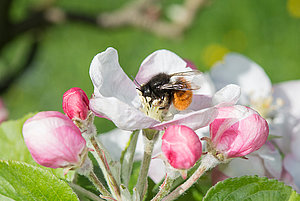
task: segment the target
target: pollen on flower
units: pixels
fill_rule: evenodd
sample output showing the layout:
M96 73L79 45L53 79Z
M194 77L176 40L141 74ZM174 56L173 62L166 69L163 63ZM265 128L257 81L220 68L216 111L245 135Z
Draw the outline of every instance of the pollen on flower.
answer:
M281 107L284 105L282 104L284 104L282 99L278 98L274 101L273 97L272 96L268 96L268 97L255 100L250 100L250 104L262 117L267 119L271 119L276 115L276 111Z
M166 116L167 111L164 109L160 109L160 108L159 104L154 104L156 103L155 100L150 105L151 99L150 97L146 97L146 98L143 96L141 91L139 90L137 90L137 91L139 95L140 100L142 104L140 110L148 116L161 122L163 121L165 116Z

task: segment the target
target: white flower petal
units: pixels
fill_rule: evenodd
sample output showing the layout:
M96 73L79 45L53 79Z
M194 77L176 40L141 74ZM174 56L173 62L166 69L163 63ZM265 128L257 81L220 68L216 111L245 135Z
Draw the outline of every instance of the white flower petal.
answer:
M216 88L219 89L223 87L228 84L236 84L240 86L242 91L241 101L240 99L241 104L249 104L249 96L253 100L258 100L267 97L271 92L271 82L269 78L262 68L257 64L249 59L239 54L235 53L230 53L225 57L225 61L218 63L211 69L210 74L212 79L215 84Z
M160 159L156 158L158 159L152 159L150 163L149 170L148 174L151 179L156 183L160 182L165 176L166 175L165 166L164 162Z
M147 116L142 112L140 110L125 103L116 98L112 97L108 98L103 98L99 97L101 98L94 98L90 99L90 109L98 116L104 115L112 121L113 121L116 126L122 129L127 130L137 130L151 127L152 126L159 123L159 121L157 121Z
M123 150L125 149L130 138L130 136L132 132L131 131L127 131L117 128L105 133L104 133L98 136L98 138L105 147L109 152L113 160L119 161L120 158ZM158 159L152 159L150 165L149 171L148 174L151 179L156 183L160 182L164 177L166 173L165 172L165 166L162 160ZM143 136L140 132L138 138L134 159L135 161L139 161L143 159L144 149ZM152 156L154 156L161 152L161 136L159 136L159 138L154 147L153 153Z
M284 164L285 168L292 176L294 180L294 182L298 188L299 190L300 188L300 161L295 159L295 157L293 155L289 154L285 156L284 160Z
M128 77L124 72L120 66L118 60L118 55L116 50L112 48L107 48L107 50L96 55L92 61L90 68L90 76L92 80L94 87L94 93L95 97L114 97L127 104L135 107L139 107L140 103L138 95L136 89L136 87L132 81ZM114 105L110 105L109 107L114 107Z
M252 175L265 176L265 170L262 161L259 157L250 155L247 155L248 159L236 158L235 158L229 163L225 165L219 166L219 170L220 170L226 175L230 177L238 177L246 175Z
M192 69L188 67L186 67L186 62L173 52L166 50L158 50L153 53L146 58L142 63L138 72L135 79L136 79L138 83L143 84L147 82L151 78L159 73L163 73L170 74L178 72L190 71Z
M298 123L293 129L291 136L291 152L298 161L300 161L300 145L299 147L300 141L300 121L296 122Z
M193 91L194 94L205 95L209 96L213 96L213 95L215 92L215 87L209 75L210 74L204 73L203 72L202 76L198 76L200 77L199 82L200 89L198 90Z
M209 96L203 95L199 95L195 94L194 96L193 94L193 97L191 105L184 111L182 113L193 111L204 109L210 107L214 106L213 105L212 102L212 98Z
M239 99L241 94L241 90L240 87L234 84L229 84L215 93L215 94L213 97L213 105L215 105L219 107L223 107L232 106L236 104Z
M113 160L118 161L120 160L121 154L122 152L125 148L132 132L131 131L127 131L120 129L116 128L118 129L114 129L106 133L101 134L97 137L100 141L105 147L109 152Z
M300 98L300 92L299 94L300 88L300 80L296 80L292 81L284 82L274 85L273 87L274 93L273 91L273 96L276 102L277 97L283 101L283 106L281 109L285 111L287 111L291 114L300 119L300 106L299 102Z
M266 144L257 151L253 153L255 153L258 154L263 160L266 170L275 178L280 179L282 172L282 166L283 166L282 162L282 158L278 150L272 144L267 142Z
M172 125L184 125L189 127L194 130L196 130L202 127L206 126L214 120L218 113L217 108L213 107L211 108L205 109L198 111L191 112L187 114L175 114L174 119L169 121L158 124L152 127L152 129L161 130L163 130Z
M291 149L291 138L293 134L294 131L295 133L295 125L297 125L297 119L293 116L287 113L282 111L283 112L278 113L269 125L270 130L270 134L275 135L281 137L277 139L272 140L277 144L281 151L285 154L289 153Z

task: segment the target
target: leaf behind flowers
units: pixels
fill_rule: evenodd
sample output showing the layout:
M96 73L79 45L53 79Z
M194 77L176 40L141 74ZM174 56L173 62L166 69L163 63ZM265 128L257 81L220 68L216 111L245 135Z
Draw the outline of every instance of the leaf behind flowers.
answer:
M204 201L213 201L218 200L227 201L231 201L235 200L240 201L272 201L276 200L285 201L300 201L300 195L289 186L285 185L284 183L274 179L269 179L265 177L251 176L244 176L242 177L234 178L230 178L218 183L209 190L203 200Z

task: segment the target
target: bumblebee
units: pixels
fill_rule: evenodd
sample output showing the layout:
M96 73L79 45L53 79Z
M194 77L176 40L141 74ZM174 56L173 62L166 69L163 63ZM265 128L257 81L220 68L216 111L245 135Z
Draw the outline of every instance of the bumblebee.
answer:
M192 90L196 90L200 89L199 82L200 84L199 77L202 73L199 71L189 71L183 72L176 73L169 75L165 73L160 73L154 76L146 83L141 85L139 90L141 91L142 95L148 102L152 106L159 107L159 109L168 109L172 102L176 109L180 110L180 111L184 110L188 108L192 101L193 94Z

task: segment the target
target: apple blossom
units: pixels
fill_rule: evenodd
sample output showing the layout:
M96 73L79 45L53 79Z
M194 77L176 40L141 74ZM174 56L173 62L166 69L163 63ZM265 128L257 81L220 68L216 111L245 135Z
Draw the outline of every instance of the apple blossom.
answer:
M218 158L222 161L230 158L241 157L251 153L257 150L262 147L265 143L267 139L269 132L269 128L267 123L265 119L260 116L257 112L250 108L244 106L238 105L234 105L236 106L218 108L218 115L214 121L210 125L210 133L211 141L209 145L212 150L215 150Z
M142 97L140 97L137 87L128 77L121 68L118 61L118 55L116 50L112 48L108 48L107 50L95 56L90 67L90 74L94 87L94 94L90 101L90 109L98 116L104 116L112 121L120 128L126 130L135 130L147 128L162 130L171 125L179 124L188 126L195 129L208 125L218 113L214 106L220 104L227 104L231 105L236 103L240 94L240 90L238 86L234 85L230 85L224 90L227 94L222 94L225 98L216 100L212 97L203 95L197 91L194 91L193 99L191 105L184 111L170 111L171 115L161 121L161 111L157 108L152 108L152 115L148 116L141 110L145 106ZM185 61L172 52L165 50L158 50L150 55L143 61L135 79L136 83L143 84L156 75L163 72L167 74L172 74L178 72L184 72L192 70L187 65Z
M34 160L41 165L52 168L58 168L73 169L81 166L82 163L87 155L87 148L85 139L81 135L79 128L67 117L61 113L56 111L47 111L43 112L40 112L25 122L22 130L25 142Z
M89 100L87 96L83 90L77 87L74 87L65 92L63 96L63 109L70 119L78 118L79 119L84 120L87 118L89 111Z
M283 82L272 85L270 80L262 68L254 62L247 58L237 53L231 53L225 56L224 62L217 63L211 70L210 74L211 78L214 82L217 89L222 87L229 83L238 84L241 88L242 92L240 102L254 108L268 121L272 135L280 136L281 137L273 140L284 154L283 166L292 176L299 189L300 189L300 182L297 172L299 169L300 162L294 158L300 158L300 152L292 151L293 144L296 140L298 135L296 131L300 124L300 108L298 103L300 98L298 91L300 90L300 80L295 80Z
M189 169L194 166L194 164L198 161L201 156L202 152L202 145L197 134L193 130L188 127L181 125L174 125L167 128L162 138L162 144L161 148L170 165L176 169Z

